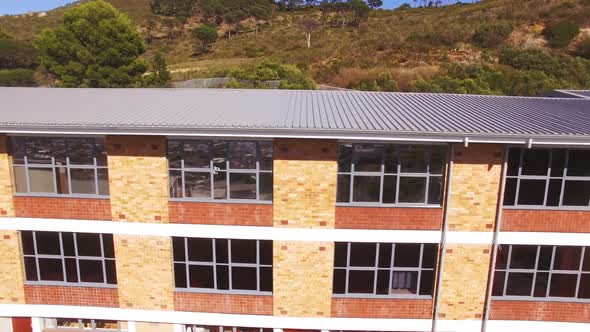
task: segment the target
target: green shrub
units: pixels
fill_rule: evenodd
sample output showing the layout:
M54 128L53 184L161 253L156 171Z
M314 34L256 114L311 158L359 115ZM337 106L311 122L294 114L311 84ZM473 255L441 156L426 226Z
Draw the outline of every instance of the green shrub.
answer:
M472 39L474 43L484 48L491 48L496 47L505 42L512 32L512 26L509 22L503 21L498 22L490 23L485 23L477 27L476 31Z
M509 47L502 50L499 56L499 63L502 64L508 65L516 69L527 70L537 70L545 72L551 75L559 75L562 67L558 57L545 50L538 48L518 49Z
M576 46L575 53L578 56L588 59L590 59L590 37L586 37Z
M398 91L398 83L393 76L389 73L382 73L375 79L364 79L350 85L349 88L357 90L366 91L380 91L393 92Z
M0 69L7 69L26 68L32 69L38 66L37 54L38 56L36 49L31 44L18 40L7 38L3 39L0 31Z
M7 70L0 70L0 86L7 87L26 87L37 86L36 82L34 78L34 71L29 69L11 69Z
M571 41L580 33L580 28L578 24L574 22L564 20L553 23L548 24L543 31L543 34L548 41L550 46L554 48L562 48L568 46Z
M268 88L266 81L279 81L279 89L302 89L307 90L312 89L316 89L317 85L313 79L300 69L293 65L275 63L268 60L257 65L231 71L229 76L237 81L229 83L230 87L237 88L249 87L254 88Z
M549 76L542 71L534 70L517 71L510 71L505 73L504 78L504 92L508 95L533 96L541 95L551 90L572 87L568 83Z

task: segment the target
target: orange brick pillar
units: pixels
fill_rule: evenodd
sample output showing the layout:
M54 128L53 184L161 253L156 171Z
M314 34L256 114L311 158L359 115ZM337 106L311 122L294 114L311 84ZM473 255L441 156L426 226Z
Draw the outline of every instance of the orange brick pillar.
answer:
M168 178L165 137L117 136L108 136L106 142L108 155L110 192L112 217L114 221L149 223L168 223ZM170 237L117 235L114 238L120 307L125 308L161 310L174 310L173 296L174 284L172 265L172 246Z
M469 147L455 146L454 165L451 181L451 190L448 208L448 232L480 232L489 233L489 243L473 244L447 243L445 253L445 264L443 268L440 287L439 318L445 320L480 320L483 314L486 291L486 284L489 270L491 242L499 194L504 149L503 145L481 144L470 144Z
M24 276L22 254L20 237L18 231L0 231L0 303L11 304L24 303ZM6 135L0 134L0 223L2 223L2 218L15 216L13 200L12 175L11 164Z
M279 139L274 142L274 169L273 222L275 227L308 228L334 228L337 172L337 145L336 141L318 140ZM273 241L273 315L282 316L313 317L329 317L331 313L332 283L334 247L334 242Z

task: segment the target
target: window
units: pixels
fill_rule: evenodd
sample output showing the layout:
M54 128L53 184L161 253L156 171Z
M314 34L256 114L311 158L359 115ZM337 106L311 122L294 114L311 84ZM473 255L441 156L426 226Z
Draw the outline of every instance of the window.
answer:
M46 328L61 330L75 329L79 330L108 331L128 331L128 326L127 322L123 322L108 320L79 319L72 318L45 318L43 321L43 327Z
M97 196L108 197L109 193L107 160L103 138L83 137L11 137L11 149L15 187L15 192L32 195L36 194L51 195L86 196Z
M169 140L168 145L169 179L170 185L170 197L189 200L193 200L272 201L272 189L273 185L272 172L273 154L272 142L217 141L175 140Z
M509 206L566 207L590 207L590 150L569 149L535 149L511 148L509 152L504 205Z
M87 284L91 286L107 286L117 284L113 239L112 234L101 234L33 231L21 231L23 255L27 282L33 283L67 285L72 284Z
M354 204L370 204L385 205L389 204L432 205L440 205L442 201L444 178L443 174L446 162L446 146L399 145L354 143L339 145L337 203Z
M333 291L334 295L384 297L418 297L423 296L428 297L432 296L434 281L434 270L437 258L438 248L437 244L373 243L348 243L336 242L335 247L335 261L333 285Z
M515 297L535 299L544 298L550 299L561 298L575 299L590 301L590 247L562 246L500 245L498 249L494 278L492 295L498 297Z
M271 332L274 330L270 328L263 328L241 327L214 326L192 325L185 325L183 331L190 332Z
M272 241L262 240L252 240L192 238L180 238L174 237L173 242L174 270L176 288L226 293L272 293Z

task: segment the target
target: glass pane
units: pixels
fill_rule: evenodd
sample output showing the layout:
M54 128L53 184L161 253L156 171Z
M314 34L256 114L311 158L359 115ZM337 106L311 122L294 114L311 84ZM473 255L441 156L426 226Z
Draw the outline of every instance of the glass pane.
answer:
M109 189L108 170L107 168L98 168L97 170L98 184L98 194L108 196L110 191Z
M272 201L273 193L273 174L271 173L261 173L263 172L259 173L259 190L260 188L259 199L261 200L268 201Z
M228 143L224 141L212 141L213 157L213 164L214 168L222 170L227 170Z
M519 167L521 151L523 151L519 148L510 148L508 156L508 160L507 175L510 176L517 176Z
M391 288L391 294L416 294L417 290L417 285L418 271L393 271Z
M215 250L216 254L215 258L217 263L227 263L229 262L228 257L228 244L229 240L225 239L215 239Z
M540 272L536 274L535 286L533 296L536 297L546 297L547 293L547 289L548 283L549 274L550 273Z
M523 159L521 175L547 175L548 171L549 161L549 157L550 151L548 150L532 149L523 150Z
M101 320L95 320L95 324L96 328L101 329L107 329L114 330L118 329L118 325L117 321Z
M549 270L550 268L553 252L553 246L541 246L539 254L539 259L537 267L538 270Z
M30 192L49 193L55 193L54 185L53 168L34 168L30 167L28 170L29 179L30 183Z
M434 244L424 244L423 247L423 252L422 267L425 268L434 268L438 253L438 245Z
M398 201L401 203L424 203L425 201L426 182L426 178L420 177L401 177L400 180Z
M217 171L215 172L214 173L214 198L217 199L227 199L227 172L223 171Z
M507 265L508 257L509 245L498 245L498 247L496 259L496 264L495 269L506 269Z
M333 293L336 294L343 294L345 293L346 271L342 269L334 269L333 280Z
M188 248L188 260L196 262L198 261L205 262L213 262L212 245L212 239L196 238L187 238Z
M436 147L432 147L431 155L430 160L430 164L429 173L432 174L443 174L444 169L446 161L446 149L444 148Z
M42 254L57 255L61 254L60 247L59 232L35 232L37 251L38 254Z
M585 271L590 272L590 245L589 247L585 247L584 260L583 259L582 270Z
M105 147L105 143L103 138L94 138L95 148L95 158L97 162L97 166L107 166L108 164L108 158Z
M563 205L574 206L588 206L590 201L590 181L565 181L565 185L563 197Z
M372 267L376 266L376 243L350 243L350 266L368 266Z
M350 202L350 175L343 175L339 174L337 177L337 202L343 202L347 203Z
M212 153L210 144L208 142L194 141L188 141L184 143L184 149L183 153L184 167L195 168L210 168L210 162L212 158Z
M377 277L376 294L383 295L388 295L389 293L390 270L378 270L377 275Z
M516 196L517 179L515 178L507 178L506 181L504 200L503 204L508 206L513 205L514 205Z
M434 271L428 270L423 270L421 274L420 287L420 295L433 295L434 277Z
M13 164L24 164L25 148L25 142L26 138L24 137L10 137L10 150Z
M565 160L566 150L562 149L554 149L552 152L551 172L551 176L562 176L565 165Z
M220 290L229 290L229 267L227 266L223 266L219 265L216 267L217 279L217 289Z
M443 192L442 177L429 177L429 182L428 204L440 204L442 201Z
M374 271L366 271L350 270L349 274L348 293L355 293L374 294Z
M21 239L23 251L23 254L28 255L33 255L35 254L34 249L33 236L31 231L22 231L20 232L21 236Z
M379 247L378 267L383 268L390 268L391 266L392 250L392 244L390 243L381 243L380 242Z
M195 198L211 198L211 184L210 173L205 173L185 172L185 197L188 198L194 197Z
M546 180L527 180L521 179L520 184L518 198L518 205L543 205L544 199L545 194Z
M78 278L77 270L76 259L72 258L67 258L65 259L66 277L66 281L69 282L75 282L77 283L79 281Z
M231 247L231 262L234 263L253 263L253 264L257 262L257 245L256 240L239 240L235 239L230 241Z
M354 147L353 157L353 161L355 165L355 172L380 172L383 155L384 150L383 145L371 144L355 144Z
M508 281L506 291L506 295L525 296L531 296L532 285L533 273L509 273L508 277Z
M67 138L67 153L71 164L82 165L94 165L94 157L95 153L94 148L94 138Z
M428 148L421 146L408 146L400 149L400 153L401 173L427 173L428 157Z
M102 261L90 260L79 260L78 262L80 270L80 282L93 282L100 283L104 282L103 267Z
M26 138L25 145L25 151L29 164L52 164L52 138L30 137Z
M100 257L102 256L101 251L100 237L99 234L83 233L76 233L76 238L78 253L79 256L95 256Z
M340 146L339 144L338 166L338 172L350 172L351 170L352 156L352 144L341 144Z
M173 198L180 198L183 196L182 193L183 190L182 185L182 180L181 171L170 170L169 173L170 193L170 197Z
M256 169L256 142L245 142L229 141L229 163L231 169Z
M186 265L183 263L175 263L174 265L174 269L175 287L180 288L185 288L187 287L186 274Z
M396 244L394 250L394 267L419 267L420 251L420 244Z
M56 321L56 327L63 327L80 328L80 323L78 319L68 318L57 318Z
M169 168L181 168L181 164L183 147L183 143L180 141L173 140L169 140L167 143L167 157L169 165Z
M551 276L551 281L549 295L551 297L575 297L577 278L578 276L574 274L555 274L554 272Z
M379 202L380 196L380 177L376 176L355 176L353 180L354 181L353 188L353 202Z
M69 194L69 185L68 172L67 168L63 167L59 167L55 169L57 192L59 194Z
M261 265L272 265L273 255L272 245L272 241L270 240L260 240L259 243L259 248L260 256L259 260Z
M335 245L335 267L346 267L347 265L347 249L348 243L336 242Z
M116 265L114 260L105 260L105 264L107 281L108 284L117 284Z
M396 187L397 177L395 176L384 176L383 191L383 197L382 199L383 203L395 203Z
M173 260L176 261L185 261L185 248L184 243L185 239L183 238L177 237L173 237L172 239L173 251Z
M493 285L492 292L492 296L502 296L503 294L503 290L505 278L505 272L501 271L496 271L494 274Z
M398 172L398 168L399 162L398 157L398 153L395 145L386 145L385 147L384 160L385 173L387 173L394 174Z
M260 270L260 291L263 291L272 292L273 283L272 282L273 279L272 274L272 268L268 267L261 267Z
M114 248L113 235L111 234L102 234L103 241L103 245L104 257L111 258L115 258L114 253Z
M190 287L195 288L214 288L214 284L213 267L211 266L205 266L189 265L189 273Z
M24 263L26 278L27 281L38 281L37 270L36 262L35 258L31 257L25 257L24 259Z
M567 176L590 176L590 150L569 150L568 162L567 169Z
M62 233L62 242L63 252L64 256L76 256L75 250L74 237L74 233L71 233L66 232Z
M39 258L39 264L40 280L51 281L64 281L62 262L62 259L57 259Z
M259 160L259 164L260 170L272 170L273 168L273 143L271 142L259 142L258 144L260 153Z
M94 169L70 169L72 193L85 194L96 194L95 178Z
M546 206L558 206L559 204L561 189L562 184L562 180L560 179L551 179L549 182L549 186L548 190Z
M28 192L26 176L26 168L24 167L15 166L13 169L14 174L12 175L14 176L15 190L16 192L23 193Z
M533 269L535 266L536 257L537 253L537 246L512 245L512 248L510 265L508 266L512 269Z
M256 173L230 173L230 199L256 199Z
M555 254L553 266L553 270L579 270L581 255L582 251L582 247L566 246L556 246Z
M237 267L233 266L231 270L232 282L232 289L251 290L257 290L257 268L243 267Z
M590 299L590 274L588 273L586 274L582 274L581 276L580 285L578 293L578 298Z

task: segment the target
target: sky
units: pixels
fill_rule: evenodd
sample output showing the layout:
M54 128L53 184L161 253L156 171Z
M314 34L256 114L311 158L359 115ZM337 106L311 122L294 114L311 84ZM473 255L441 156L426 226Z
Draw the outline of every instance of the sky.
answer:
M46 11L75 1L73 0L0 0L0 15L13 14L20 14L32 11ZM383 8L394 8L406 2L412 3L412 0L383 0Z

